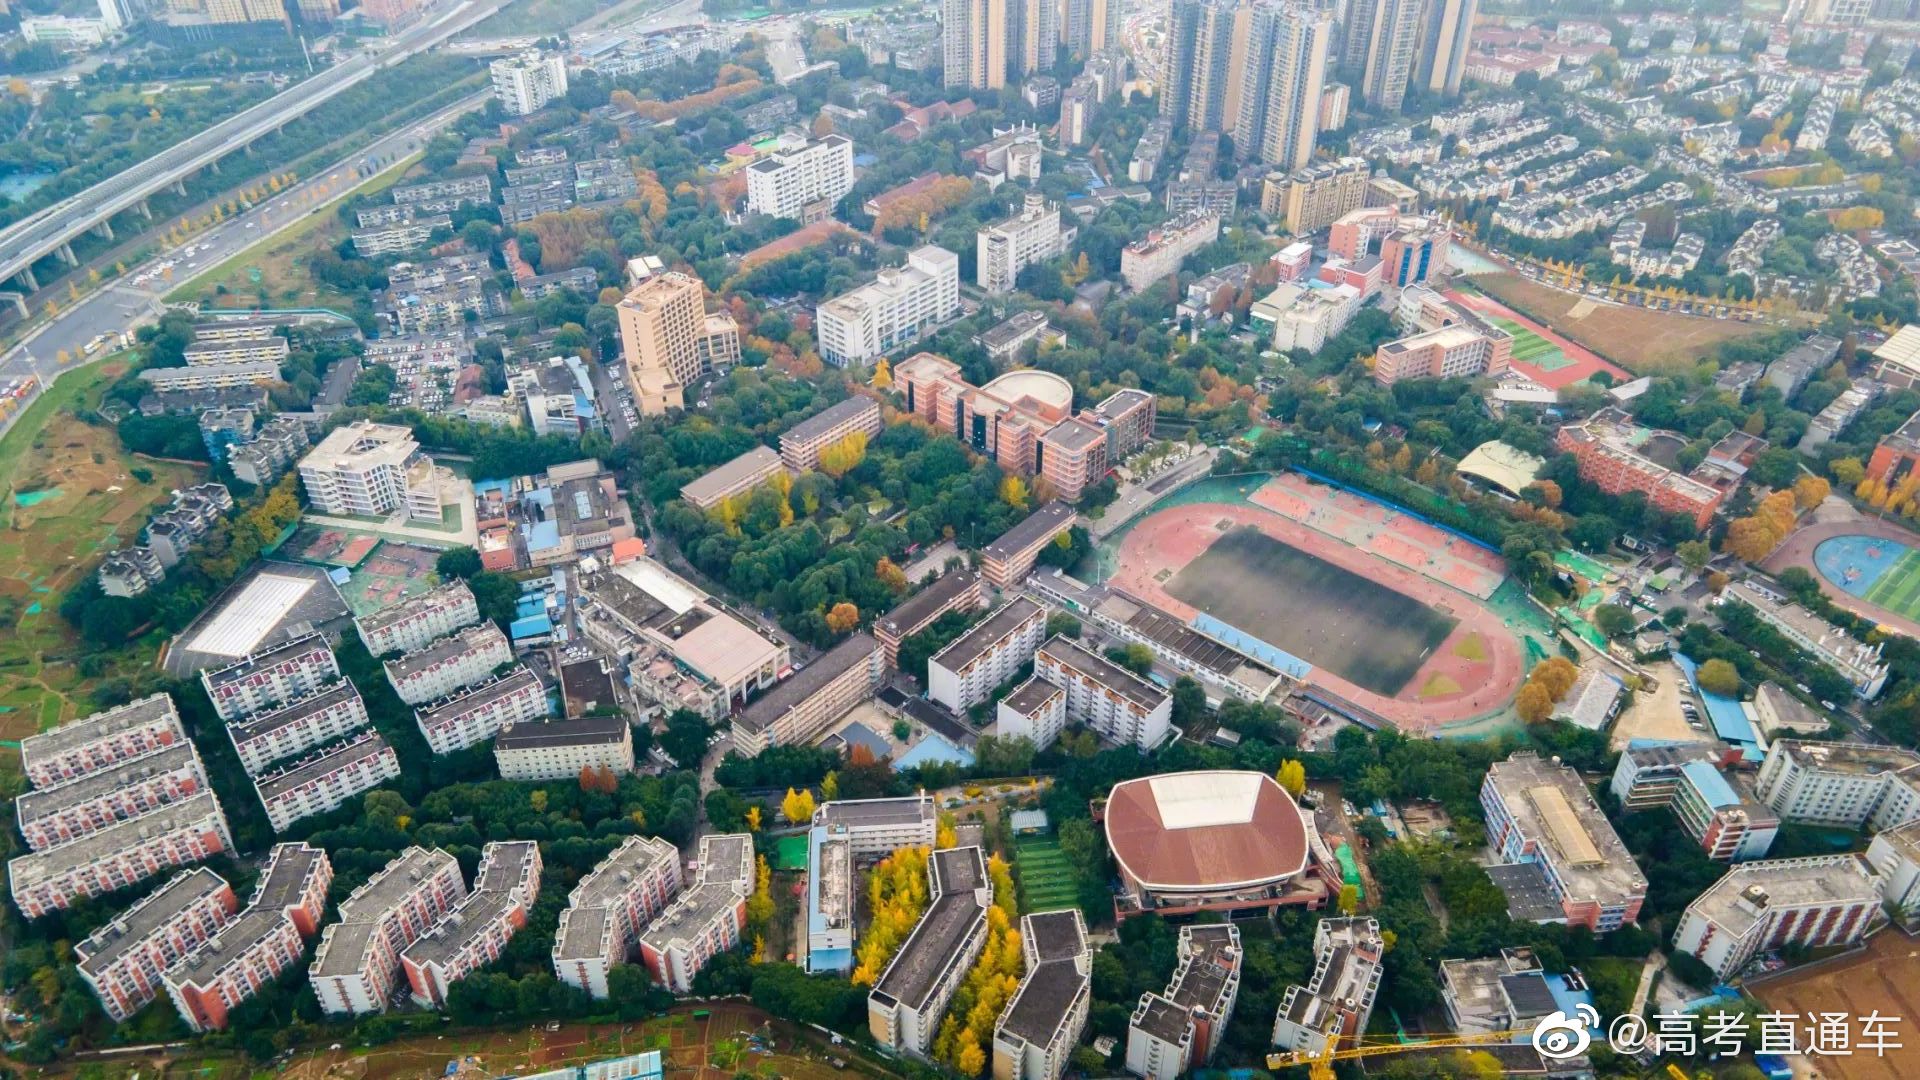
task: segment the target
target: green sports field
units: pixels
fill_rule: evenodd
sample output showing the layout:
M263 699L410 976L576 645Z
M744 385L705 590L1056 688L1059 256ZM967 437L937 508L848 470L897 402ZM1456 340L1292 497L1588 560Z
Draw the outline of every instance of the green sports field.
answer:
M1022 914L1075 907L1077 903L1078 891L1071 867L1061 850L1058 841L1050 837L1020 837L1015 840L1016 869L1023 891Z
M1513 337L1512 360L1548 371L1565 366L1571 362L1557 345L1515 321L1497 316L1489 316L1490 321Z
M1920 621L1920 550L1909 549L1873 583L1863 597L1867 602L1904 617Z

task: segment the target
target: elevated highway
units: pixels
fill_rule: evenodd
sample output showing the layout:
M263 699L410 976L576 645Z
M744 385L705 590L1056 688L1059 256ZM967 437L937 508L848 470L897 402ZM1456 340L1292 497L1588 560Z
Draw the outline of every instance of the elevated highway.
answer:
M399 33L377 52L364 52L309 78L270 99L213 126L95 185L0 230L0 282L18 279L30 292L38 287L31 270L36 262L55 254L72 265L71 241L89 229L111 235L110 218L133 208L144 212L147 198L168 187L180 187L188 177L277 130L383 70L443 42L499 11L511 0L462 0L428 11L428 17Z

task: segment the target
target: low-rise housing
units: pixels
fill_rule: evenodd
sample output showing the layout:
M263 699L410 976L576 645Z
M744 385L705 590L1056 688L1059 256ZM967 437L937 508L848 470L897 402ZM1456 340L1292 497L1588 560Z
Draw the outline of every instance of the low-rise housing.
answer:
M436 639L480 620L473 592L463 579L455 579L355 619L356 630L369 653L376 657L396 652L409 652L422 648Z
M229 884L212 871L200 866L177 875L73 947L75 967L111 1020L118 1024L129 1019L158 997L164 988L164 974L169 968L205 944L230 921L240 905Z
M125 760L108 767L62 783L21 793L14 800L18 827L31 850L43 850L77 840L116 823L134 818L208 790L208 779L194 744L183 741Z
M551 709L547 692L533 672L524 666L516 666L506 674L458 691L415 710L415 719L430 748L436 754L452 753L493 737L504 727L549 716Z
M304 954L304 938L316 932L333 872L326 852L301 844L276 844L247 908L164 974L167 992L183 1020L197 1033L226 1029L230 1012L296 964Z
M209 668L201 673L201 682L220 718L230 723L313 694L340 678L340 669L326 638L317 631L292 637L221 668Z
M268 769L271 765L361 729L371 721L357 687L343 679L288 704L229 724L226 730L246 771L255 777Z

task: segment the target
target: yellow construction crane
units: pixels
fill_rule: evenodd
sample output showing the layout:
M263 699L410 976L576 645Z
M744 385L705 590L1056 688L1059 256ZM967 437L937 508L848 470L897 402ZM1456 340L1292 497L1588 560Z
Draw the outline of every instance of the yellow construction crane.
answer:
M1339 1039L1328 1039L1326 1050L1316 1053L1301 1051L1269 1054L1265 1060L1270 1071L1303 1065L1308 1066L1311 1080L1334 1080L1333 1062L1381 1056L1414 1050L1440 1048L1465 1048L1510 1042L1515 1035L1532 1035L1532 1029L1473 1034L1436 1036L1417 1042L1385 1041L1372 1042L1362 1039L1359 1044L1342 1047Z

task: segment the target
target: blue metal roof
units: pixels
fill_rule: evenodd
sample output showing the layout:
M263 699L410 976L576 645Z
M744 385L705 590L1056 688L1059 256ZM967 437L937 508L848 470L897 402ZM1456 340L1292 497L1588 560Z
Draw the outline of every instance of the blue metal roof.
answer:
M1740 704L1736 699L1707 691L1700 687L1697 680L1697 665L1690 658L1676 653L1673 658L1705 705L1708 718L1720 738L1728 742L1751 747L1758 745L1759 739Z
M515 640L552 634L554 628L551 619L543 614L515 619L510 625L510 636Z
M1742 801L1720 773L1709 762L1695 760L1684 763L1680 769L1691 784L1697 789L1708 806L1715 809L1738 806Z

